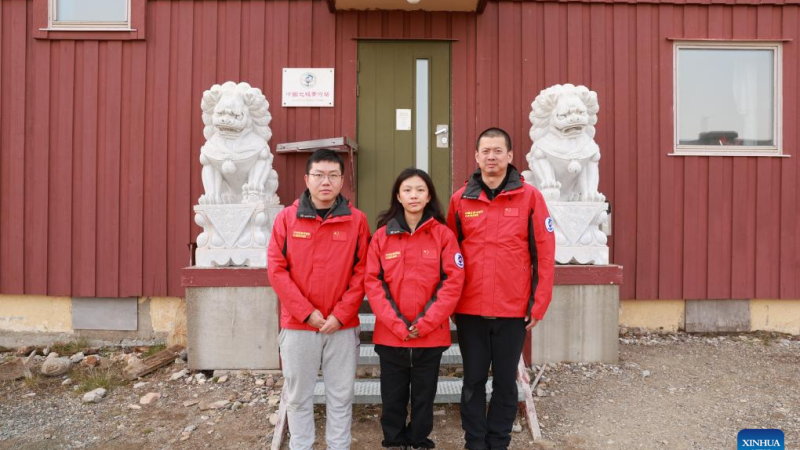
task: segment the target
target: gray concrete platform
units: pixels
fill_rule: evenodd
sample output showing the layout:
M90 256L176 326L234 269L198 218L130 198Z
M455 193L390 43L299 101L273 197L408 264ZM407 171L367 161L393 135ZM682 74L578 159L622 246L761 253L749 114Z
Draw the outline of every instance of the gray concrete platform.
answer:
M554 286L553 297L544 319L532 331L532 361L535 365L550 362L592 362L615 363L619 362L619 285L558 285Z
M381 404L380 389L380 383L379 379L356 379L354 404ZM435 404L449 404L460 403L461 392L463 383L461 379L455 378L440 378L437 387L437 393L434 400ZM325 404L325 400L324 384L322 380L318 380L314 392L314 404ZM490 378L486 385L487 401L491 399L492 385L491 387L492 379ZM519 401L523 401L522 394L522 390L518 382Z
M193 370L239 369L260 370L279 369L278 333L279 321L277 310L277 297L272 287L186 287L187 306L188 358L189 368Z
M361 344L358 365L379 365L380 363L379 355L375 352L373 344ZM459 365L463 363L459 345L457 344L453 344L442 355L441 365Z

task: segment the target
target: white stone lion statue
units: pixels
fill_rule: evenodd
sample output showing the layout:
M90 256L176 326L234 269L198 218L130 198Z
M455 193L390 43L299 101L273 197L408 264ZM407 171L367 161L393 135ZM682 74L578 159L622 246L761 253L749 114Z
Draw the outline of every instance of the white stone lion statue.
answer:
M275 194L278 186L277 173L272 168L273 157L268 144L272 134L269 125L271 118L268 102L260 89L251 87L248 83L235 83L231 81L215 86L204 92L201 104L206 142L201 149L202 178L204 193L198 201L202 205L245 203L257 203L261 200L266 205L277 205L280 201Z
M522 175L541 191L547 201L594 202L605 202L605 196L598 192L600 150L594 140L595 128L599 106L596 93L583 86L566 84L553 86L541 91L532 104L532 110L529 117L532 124L530 135L533 142L531 150L526 157L531 171L524 171Z

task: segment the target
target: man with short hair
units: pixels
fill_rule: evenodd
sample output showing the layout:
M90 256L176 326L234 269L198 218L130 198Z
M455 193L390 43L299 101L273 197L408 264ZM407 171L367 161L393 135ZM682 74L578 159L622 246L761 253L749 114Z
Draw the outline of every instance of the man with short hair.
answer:
M315 439L313 396L318 370L322 367L326 399L326 441L328 450L348 450L351 444L351 425L354 384L360 344L358 310L364 298L363 286L370 233L366 216L351 205L340 193L343 185L344 162L333 150L321 149L313 153L307 162L305 180L307 190L290 206L281 211L276 218L268 251L268 267L269 279L280 301L281 315L280 351L288 401L287 414L291 437L289 445L291 450L311 450Z
M480 134L476 148L475 159L479 167L463 187L452 196L448 213L448 224L458 238L466 266L466 282L455 313L458 337L464 363L464 376L461 400L461 416L467 450L505 450L510 442L510 434L518 407L516 371L526 335L543 317L552 297L555 243L552 221L541 193L523 180L518 171L511 163L513 155L510 137L503 129L489 128ZM485 386L491 365L493 391L487 415Z

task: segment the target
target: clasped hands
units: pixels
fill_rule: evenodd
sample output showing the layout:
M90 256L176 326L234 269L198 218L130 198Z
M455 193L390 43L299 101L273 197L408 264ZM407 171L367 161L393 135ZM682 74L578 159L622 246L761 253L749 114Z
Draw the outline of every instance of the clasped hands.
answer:
M315 309L306 321L307 324L315 328L319 329L319 332L330 335L337 331L341 328L341 322L332 314L325 318L319 310Z

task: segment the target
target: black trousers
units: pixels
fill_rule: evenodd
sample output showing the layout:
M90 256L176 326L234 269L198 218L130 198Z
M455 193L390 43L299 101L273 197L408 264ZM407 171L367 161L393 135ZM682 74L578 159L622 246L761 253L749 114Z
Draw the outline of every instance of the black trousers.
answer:
M435 448L435 443L428 438L433 428L433 404L437 389L439 370L442 354L448 347L418 348L405 348L375 345L375 351L380 355L382 412L381 421L384 438L382 445L388 447L410 445L422 448ZM411 420L407 423L409 399L411 404Z
M516 373L526 334L526 324L522 318L503 318L489 319L478 316L458 314L456 318L457 332L464 365L464 380L461 399L461 411L462 427L465 432L466 448L471 450L504 449L509 445L511 439L510 435L518 408L518 392L516 382ZM492 395L487 414L485 387L491 365L493 376Z

